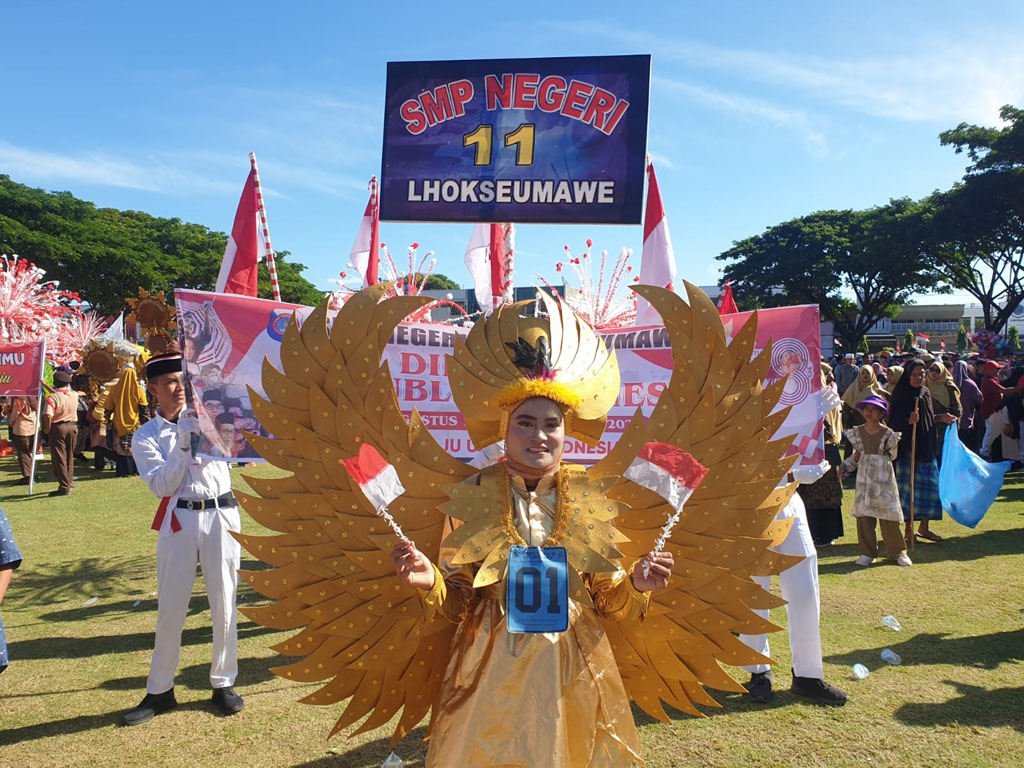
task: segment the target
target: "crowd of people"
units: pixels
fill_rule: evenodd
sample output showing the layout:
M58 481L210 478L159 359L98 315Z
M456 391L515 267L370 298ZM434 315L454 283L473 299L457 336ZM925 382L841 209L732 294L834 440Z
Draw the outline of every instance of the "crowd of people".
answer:
M156 406L150 403L145 386L129 362L116 381L97 389L91 386L89 376L79 372L79 363L56 367L53 376L53 385L44 392L42 421L38 418L36 397L0 397L0 417L7 421L9 442L18 458L22 484L28 485L32 472L34 446L38 454L49 449L52 470L59 487L49 495L70 495L73 489L75 461L99 471L112 471L116 477L139 475L132 451L133 437L142 425L154 418ZM245 438L245 433L266 434L255 419L247 402L235 397L224 397L220 390L196 387L200 397L198 415L209 426L204 431L204 451L215 455L250 460L260 458Z
M1013 469L1020 469L1024 455L1024 358L1003 362L967 356L913 352L898 356L885 351L877 355L844 355L842 359L821 360L822 386L834 389L843 406L825 417L823 431L830 471L814 484L800 486L815 546L828 546L843 535L842 496L844 477L856 473L854 506L859 550L856 565L870 566L878 556L876 525L881 530L887 556L905 567L912 564L907 551L914 538L940 543L943 537L930 526L943 517L939 494L939 477L944 445L954 424L956 440L988 461L1013 461Z

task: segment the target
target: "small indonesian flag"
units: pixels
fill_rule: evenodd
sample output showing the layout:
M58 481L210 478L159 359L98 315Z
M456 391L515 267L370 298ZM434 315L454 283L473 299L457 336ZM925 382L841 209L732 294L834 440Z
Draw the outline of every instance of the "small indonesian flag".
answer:
M363 278L363 286L365 287L379 283L378 275L380 258L379 227L379 213L377 193L377 180L375 175L370 182L370 196L352 248L350 252L350 262Z
M916 335L916 343L921 346L927 348L930 338L928 335L918 332Z
M941 353L946 351L946 346L944 338L940 340L940 349Z
M340 460L352 478L358 485L375 510L380 510L386 507L406 491L400 481L395 467L387 462L378 451L367 443L363 443L356 457Z
M718 305L719 315L737 314L739 311L734 298L731 281L726 281Z
M655 173L653 164L648 164L648 193L645 210L644 235L639 283L643 285L654 285L674 291L673 283L676 273L675 259L666 214ZM637 298L636 326L655 326L664 323L657 312L645 299Z
M681 510L686 501L709 471L684 450L666 443L648 442L641 450L624 474L628 478L660 495L676 510Z
M255 167L252 167L243 187L231 232L228 239L215 287L216 292L252 296L257 296L257 285L258 263L261 257L265 256L268 249L258 220L259 202Z

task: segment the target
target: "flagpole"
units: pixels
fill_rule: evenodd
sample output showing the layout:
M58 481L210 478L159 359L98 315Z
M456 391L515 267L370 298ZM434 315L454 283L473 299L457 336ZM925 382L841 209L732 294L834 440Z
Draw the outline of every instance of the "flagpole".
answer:
M29 480L29 496L33 493L34 485L39 436L39 432L42 422L42 411L43 389L42 381L45 371L45 337L41 340L39 383L39 393L37 401L36 424L32 447L32 456Z
M267 250L266 259L272 287L274 300L281 301L281 296L274 254L270 239L265 208L255 154L251 152L249 156L254 177L254 181L257 203L257 209L263 236Z

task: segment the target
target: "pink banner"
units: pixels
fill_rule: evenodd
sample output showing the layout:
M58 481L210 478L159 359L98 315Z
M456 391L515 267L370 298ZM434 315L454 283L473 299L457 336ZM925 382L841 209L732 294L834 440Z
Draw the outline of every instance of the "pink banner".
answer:
M232 461L259 460L241 434L243 430L264 433L253 416L245 385L262 394L261 368L264 355L280 370L280 339L293 311L303 320L312 308L238 296L179 290L174 294L184 343L187 375L194 385L204 438L200 448L202 455ZM478 455L465 431L463 418L453 403L445 371L445 356L452 352L455 336L469 333L466 328L429 323L400 324L385 351L401 406L407 417L415 407L434 436L449 453L465 460ZM774 338L771 366L765 383L769 384L790 373L780 406L794 406L778 434L797 436L789 453L800 453L802 464L818 464L824 457L821 433L818 307L811 305L759 311L758 350ZM565 460L593 465L615 444L638 406L649 416L672 373L672 359L667 332L661 327L615 330L604 335L607 344L616 350L621 376L619 397L609 413L607 430L597 447L572 438L566 440ZM749 317L749 312L723 317L729 340Z
M43 351L43 341L22 343L0 346L0 396L38 397L41 386Z

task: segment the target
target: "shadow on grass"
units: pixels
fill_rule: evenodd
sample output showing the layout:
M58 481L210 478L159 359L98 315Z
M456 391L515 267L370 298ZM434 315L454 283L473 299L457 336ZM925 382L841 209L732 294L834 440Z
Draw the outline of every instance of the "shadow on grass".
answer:
M378 768L391 752L390 736L355 747L350 751L345 751L345 742L341 741L335 748L338 752L332 752L321 758L299 764L294 768L337 768L340 764L348 768ZM406 768L424 768L427 744L423 742L427 729L422 726L413 730L404 737L394 749L395 753L401 758Z
M155 567L150 557L96 557L65 561L56 564L36 563L30 568L23 568L18 575L17 587L19 600L27 604L38 604L58 602L113 593L123 593L125 589L123 582L125 578L148 578Z
M243 657L238 659L238 675L235 685L244 697L246 687L266 682L277 677L271 672L272 668L289 664L300 660L296 658L281 656L267 658ZM208 662L179 669L175 677L175 689L209 692L211 687L209 678L210 666ZM105 680L97 687L107 690L144 691L147 679L144 675Z
M887 646L900 655L904 666L917 666L945 664L994 670L1004 663L1024 660L1024 628L971 637L953 638L941 633L920 633L900 643L861 649L847 653L827 657L826 661L843 666L861 663L871 669L884 667L885 663L880 660L880 652ZM866 661L873 658L873 663Z
M793 705L812 704L807 698L790 693L788 675L784 681L778 675L772 698L768 703L753 702L746 693L730 692L706 689L707 693L719 703L721 707L712 707L696 704L697 709L707 717L729 716L747 712L763 712ZM635 724L639 727L662 723L638 707L634 701L630 703ZM695 719L693 715L671 707L663 702L663 707L671 721L682 721Z
M1021 473L1018 472L1013 480L1017 480L1011 484L1010 475L1006 475L1007 479L996 499L996 503L1003 502L1019 503L1024 502L1024 483L1020 482L1022 480Z
M1021 713L1020 703L1024 698L1024 688L1004 688L989 690L980 687L947 680L947 684L956 688L959 697L940 703L907 703L895 711L894 718L910 726L926 726L947 725L993 727L1011 727L1020 732L1024 732L1024 717Z
M152 631L141 633L84 637L49 637L9 642L9 655L12 660L34 660L88 658L99 655L149 650L153 647L154 635ZM185 629L182 634L182 646L212 644L212 629L208 626ZM278 631L248 622L238 627L239 639L274 633Z
M105 714L95 715L84 715L62 719L16 728L0 730L0 746L11 745L23 742L48 738L58 735L64 736L114 725L121 726L123 714L137 704L144 694L140 694L137 700L132 700L124 709ZM206 701L178 703L176 711L209 711L213 714L212 705Z

